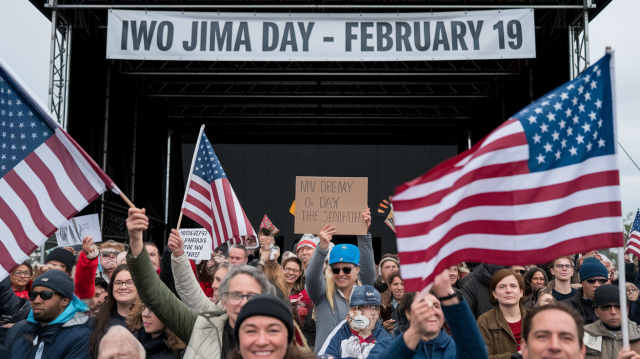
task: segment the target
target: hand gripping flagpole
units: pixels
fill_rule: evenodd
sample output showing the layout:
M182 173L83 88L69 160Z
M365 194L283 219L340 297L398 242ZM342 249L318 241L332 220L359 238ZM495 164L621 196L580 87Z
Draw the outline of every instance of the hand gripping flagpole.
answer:
M187 187L191 181L191 179L193 172L197 155L197 152L200 144L200 140L202 136L205 126L206 125L202 124L200 130L195 148L195 149L189 174L187 182ZM188 191L188 187L186 188L185 189L185 193L183 199L183 200L176 230L179 230L180 228L183 215L183 211L184 205L186 201Z

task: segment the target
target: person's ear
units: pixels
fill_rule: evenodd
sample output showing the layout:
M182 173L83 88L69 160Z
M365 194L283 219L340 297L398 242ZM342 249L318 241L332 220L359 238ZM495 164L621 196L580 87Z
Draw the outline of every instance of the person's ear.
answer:
M600 318L598 313L600 309L599 308L595 308L594 312L598 318Z
M66 308L69 304L71 300L70 298L63 298L61 302L64 307Z
M520 351L523 359L528 359L528 354L526 342L523 337L521 340L520 347L521 350Z
M584 358L586 354L586 347L584 343L583 342L581 349L581 356L579 357ZM524 359L526 359L525 357Z
M554 272L555 272L553 267L551 267L550 270L551 275L554 276L555 275Z
M409 310L405 310L405 315L408 321L411 322L411 314Z

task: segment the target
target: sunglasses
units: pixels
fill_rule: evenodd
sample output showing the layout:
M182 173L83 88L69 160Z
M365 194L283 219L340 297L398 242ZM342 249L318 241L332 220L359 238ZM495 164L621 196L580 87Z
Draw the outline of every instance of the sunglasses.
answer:
M516 272L521 273L519 274L524 275L526 271L524 270L516 270Z
M34 291L30 291L28 295L30 300L34 300L39 296L44 300L48 300L52 298L54 294L58 293L54 291L42 291L38 292Z
M344 267L340 268L332 268L332 270L333 274L337 275L340 273L341 269L343 273L347 275L351 273L351 272L354 267Z
M618 311L620 310L620 306L619 304L615 304L613 305L603 305L599 307L601 310L606 311L610 311L612 307Z
M602 279L589 279L585 280L590 284L594 284L596 281L600 283L601 284L606 284L608 281L608 279L600 278Z

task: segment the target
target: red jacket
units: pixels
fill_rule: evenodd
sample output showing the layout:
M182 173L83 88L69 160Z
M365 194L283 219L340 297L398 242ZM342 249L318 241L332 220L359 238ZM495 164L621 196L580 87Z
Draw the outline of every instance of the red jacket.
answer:
M74 282L75 286L75 295L80 299L90 299L94 297L95 293L95 281L99 260L99 256L91 260L89 260L83 251L81 251L77 262Z

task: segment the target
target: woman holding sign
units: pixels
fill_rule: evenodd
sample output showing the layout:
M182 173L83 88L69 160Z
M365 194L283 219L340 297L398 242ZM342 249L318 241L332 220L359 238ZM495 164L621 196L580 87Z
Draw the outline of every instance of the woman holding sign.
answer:
M373 285L375 278L375 267L371 234L357 236L358 247L348 244L335 245L329 254L329 247L333 235L338 233L333 225L327 224L318 235L320 242L313 255L307 268L306 285L308 295L316 306L316 345L314 351L318 353L326 339L334 328L346 317L349 311L349 299L354 285ZM325 283L323 273L325 260L329 255L329 265L332 271L334 285L328 287ZM367 226L367 231L371 224L371 209L367 208L361 215Z

